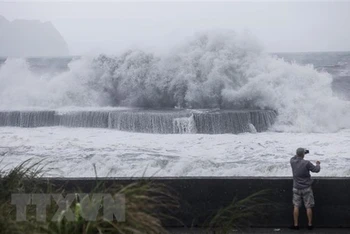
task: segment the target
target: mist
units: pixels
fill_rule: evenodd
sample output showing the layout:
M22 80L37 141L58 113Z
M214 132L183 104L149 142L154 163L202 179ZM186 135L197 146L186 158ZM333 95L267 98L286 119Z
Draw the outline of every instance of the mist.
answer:
M71 55L79 55L104 53L111 54L122 52L128 49L139 49L161 53L165 53L174 46L188 40L194 33L217 29L233 30L238 32L247 31L259 39L266 51L271 52L298 52L321 51L350 51L350 27L345 27L350 20L350 2L333 3L329 2L276 2L270 3L252 2L248 3L240 2L162 2L131 2L89 2L57 2L53 3L39 2L6 3L2 2L0 6L0 14L10 20L21 19L51 21L68 44Z

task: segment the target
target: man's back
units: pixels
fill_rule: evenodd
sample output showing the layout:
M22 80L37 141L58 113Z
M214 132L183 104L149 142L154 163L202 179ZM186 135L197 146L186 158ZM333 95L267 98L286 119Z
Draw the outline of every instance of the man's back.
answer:
M305 154L309 154L309 150L302 148L298 148L296 151L296 155L290 159L290 163L292 168L293 176L293 200L292 200L294 207L293 211L294 225L290 228L297 230L299 229L299 209L303 202L305 207L307 211L308 223L308 229L311 230L313 229L312 220L312 209L315 204L312 187L311 188L312 182L310 172L320 172L320 163L318 160L315 167L310 161L304 160Z
M293 187L297 189L304 189L310 187L312 183L310 172L319 172L320 170L320 165L314 165L309 161L305 160L301 157L297 156L295 156L291 158L290 163L292 168L293 174Z

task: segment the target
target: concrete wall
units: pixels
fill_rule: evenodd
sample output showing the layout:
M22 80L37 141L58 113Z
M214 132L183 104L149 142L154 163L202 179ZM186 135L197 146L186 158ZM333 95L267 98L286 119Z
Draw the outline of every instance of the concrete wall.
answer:
M283 227L292 225L292 179L288 178L262 178L254 177L250 178L240 177L216 177L212 178L200 177L184 178L152 178L154 181L166 184L174 189L178 194L181 200L181 210L175 215L187 226L201 226L208 217L220 208L225 206L231 202L234 197L240 199L262 190L270 189L271 191L268 196L269 200L274 202L277 207L270 206L266 211L266 217L262 217L251 220L251 226L258 227ZM314 225L321 227L350 227L350 178L315 178L313 187L316 205L314 209ZM60 185L64 184L68 191L72 191L77 186L88 193L94 186L97 180L80 178L67 180L61 178L49 179L55 183ZM108 183L116 182L126 184L139 179L137 178L127 179L121 178L99 178L98 180ZM300 225L304 227L307 223L304 209L302 207L300 217ZM180 224L174 221L167 221L166 226L179 226Z

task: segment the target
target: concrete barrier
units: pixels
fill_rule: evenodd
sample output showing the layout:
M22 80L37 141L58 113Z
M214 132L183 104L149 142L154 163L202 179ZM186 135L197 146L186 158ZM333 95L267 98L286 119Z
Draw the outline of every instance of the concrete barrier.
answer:
M203 226L208 218L219 209L229 204L235 198L242 199L256 192L267 189L271 191L266 198L275 203L276 207L272 206L266 209L267 216L263 217L258 217L250 220L252 227L284 227L292 225L292 178L256 177L185 177L183 178L152 178L153 181L165 184L177 191L181 201L181 209L176 213L176 217L181 220L183 224L173 220L169 220L165 222L165 226ZM316 205L314 209L314 225L320 227L350 227L350 178L315 178L313 186ZM85 192L90 192L96 183L96 179L92 178L50 178L50 181L58 185L64 185L68 191L74 191L77 186ZM140 178L98 178L97 181L108 183L116 182L122 184L126 184L142 179ZM307 222L304 208L302 208L300 214L300 226L306 226Z

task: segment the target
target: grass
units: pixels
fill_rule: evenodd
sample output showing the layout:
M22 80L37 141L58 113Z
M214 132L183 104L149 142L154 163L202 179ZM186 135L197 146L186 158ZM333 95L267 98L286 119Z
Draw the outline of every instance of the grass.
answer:
M25 233L25 225L19 225L15 221L15 214L16 212L15 207L11 203L11 194L16 193L36 193L40 192L39 184L43 183L34 182L34 178L40 178L40 173L44 170L39 166L41 162L35 163L30 165L30 161L29 160L22 163L18 166L6 173L0 171L0 227L1 233L17 234L18 233Z
M169 188L163 184L155 183L149 180L136 181L126 185L119 184L115 182L108 184L95 181L96 185L89 193L76 199L69 207L67 206L58 217L58 221L51 221L58 208L57 204L53 200L47 207L47 213L46 222L41 222L36 220L36 211L35 206L29 205L27 211L27 221L23 222L15 222L16 207L11 204L11 194L15 193L64 194L68 194L62 187L56 187L48 181L39 180L43 173L43 167L40 166L41 162L31 164L31 161L26 161L8 172L0 172L0 233L9 234L36 234L40 233L55 234L70 234L79 233L83 234L112 233L124 234L133 233L137 234L140 233L167 233L161 222L165 218L169 218L168 214L179 207L179 202L174 192ZM108 219L103 215L103 211L108 211L112 207L104 207L100 200L90 196L94 193L99 193L110 194L113 196L118 195L125 199L125 222L119 222L115 219ZM82 208L81 204L88 204L85 209L95 209L96 213L96 219L89 221L83 218ZM68 213L69 209L74 212L74 221L67 221L63 216ZM77 187L73 192L81 194L81 190Z
M251 220L254 219L264 217L268 214L267 210L272 210L266 208L275 206L276 204L267 199L267 195L271 192L268 190L262 190L240 200L234 198L232 202L228 205L220 209L214 214L210 220L208 225L209 229L213 230L217 233L221 233L223 234L228 233L234 229L238 229L249 226Z
M0 171L0 234L78 234L102 234L106 233L127 234L132 233L136 234L147 233L151 234L168 233L163 226L163 220L175 219L170 214L181 206L175 191L164 185L150 180L142 180L127 184L123 184L111 181L109 183L99 182L95 168L96 181L94 186L89 193L82 196L83 190L78 187L66 191L64 186L58 187L49 181L41 178L44 172L42 162L33 163L29 160L7 172ZM234 229L240 228L249 225L250 220L267 215L265 208L274 204L265 198L269 191L265 190L253 194L241 200L234 198L231 203L215 212L205 225L216 233L227 233ZM65 195L74 192L76 198L72 204L66 207L58 216L58 221L51 221L59 207L53 200L46 208L46 222L36 221L36 207L32 205L27 206L27 222L16 222L16 207L11 204L11 194L17 193L38 194L61 194ZM103 215L105 210L109 211L110 207L104 207L100 200L91 194L99 194L120 195L125 203L125 221L120 223L117 219L109 220ZM92 221L85 219L82 207L91 211L96 211L96 218ZM70 209L73 213L74 217L73 221L67 221L63 215L68 213Z

